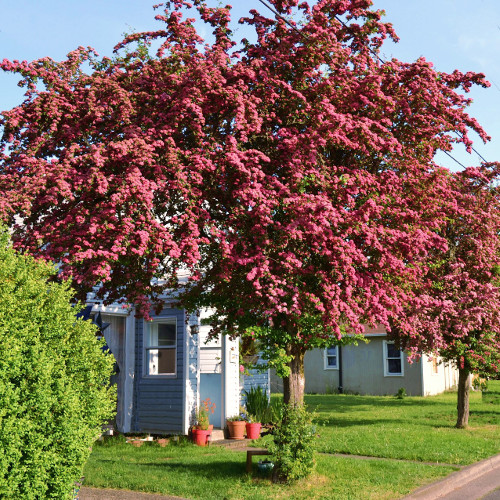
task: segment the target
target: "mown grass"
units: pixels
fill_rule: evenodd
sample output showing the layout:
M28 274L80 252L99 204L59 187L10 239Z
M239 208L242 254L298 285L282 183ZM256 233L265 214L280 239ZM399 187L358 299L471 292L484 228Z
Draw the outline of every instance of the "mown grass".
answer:
M145 445L138 449L126 444L117 444L112 446L96 446L84 471L86 486L121 489L174 495L192 499L234 499L257 500L290 498L295 499L324 498L347 499L385 499L398 498L423 484L448 474L454 469L450 467L441 467L389 460L344 458L316 453L316 470L309 479L290 485L273 485L268 478L257 473L250 475L245 473L246 453L213 446L208 449L196 447L192 445L182 446L171 445L164 448Z
M306 396L308 406L316 409L321 437L317 446L318 451L333 453L342 453L450 464L469 464L500 452L500 406L492 397L497 391L500 395L500 381L490 381L489 390L490 398L483 398L480 392L471 393L469 427L465 429L456 429L456 393L451 392L431 397L408 397L401 400L391 397L337 395L333 396L322 395Z
M315 472L309 479L290 485L273 485L268 478L257 473L250 475L245 473L245 453L217 447L201 448L188 444L173 444L163 448L147 444L139 448L117 441L96 445L84 472L86 486L134 490L175 495L191 499L297 499L322 498L375 500L400 498L415 489L448 474L458 468L448 464L465 465L500 452L500 406L494 397L500 393L500 381L489 385L488 397L482 397L479 392L471 395L470 427L465 430L454 429L456 410L456 393L450 393L428 398L406 398L336 395L310 395L305 398L309 407L316 410L318 435ZM381 457L364 459L354 457L336 456L335 453Z

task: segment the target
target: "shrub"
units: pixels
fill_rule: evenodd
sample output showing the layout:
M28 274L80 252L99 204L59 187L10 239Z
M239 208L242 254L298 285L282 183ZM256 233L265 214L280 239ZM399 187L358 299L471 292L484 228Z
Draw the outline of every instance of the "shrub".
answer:
M395 395L396 398L399 399L403 399L407 397L407 393L405 388L403 387L401 387Z
M266 412L265 417L262 423L269 424L273 426L277 425L281 420L282 400L272 400Z
M273 441L268 448L274 459L273 482L288 482L306 477L312 472L314 465L313 455L314 429L311 416L306 410L305 405L287 405L283 404L281 410L281 418L273 433Z
M53 266L16 253L10 246L6 232L0 228L0 395L0 499L71 498L74 482L80 478L93 441L99 436L102 422L112 416L115 402L109 382L114 360L102 352L102 344L96 340L95 329L88 321L77 320L70 304L72 293L68 283L48 282L55 279L56 272Z

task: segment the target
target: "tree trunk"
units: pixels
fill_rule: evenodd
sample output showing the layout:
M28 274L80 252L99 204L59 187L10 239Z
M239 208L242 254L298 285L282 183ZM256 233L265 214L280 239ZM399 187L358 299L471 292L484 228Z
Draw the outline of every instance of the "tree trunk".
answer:
M458 394L457 395L457 419L456 428L463 428L467 427L468 423L469 415L469 406L470 384L470 373L467 369L463 368L459 368Z
M283 382L284 404L303 404L304 400L305 379L304 372L304 356L305 352L301 346L291 346L287 347L287 355L292 355L293 357L291 361L288 365L290 369L290 376L283 378Z

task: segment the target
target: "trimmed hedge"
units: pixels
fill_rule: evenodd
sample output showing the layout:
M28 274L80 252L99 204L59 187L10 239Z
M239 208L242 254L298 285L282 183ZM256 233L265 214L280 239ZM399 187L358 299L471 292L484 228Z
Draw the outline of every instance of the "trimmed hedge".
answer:
M68 283L51 282L57 273L53 266L16 253L11 247L6 232L0 229L0 499L10 499L71 498L74 482L79 479L93 442L99 436L102 423L112 416L115 406L115 388L108 387L113 365L113 357L103 353L90 322L75 319L75 310L70 304L73 294Z

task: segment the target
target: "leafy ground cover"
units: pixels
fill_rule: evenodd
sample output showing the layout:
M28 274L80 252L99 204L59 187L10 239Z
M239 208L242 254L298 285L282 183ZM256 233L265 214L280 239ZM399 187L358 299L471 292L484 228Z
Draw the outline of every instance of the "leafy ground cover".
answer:
M426 398L409 397L401 400L391 397L336 395L308 395L305 400L317 413L317 431L320 436L316 444L316 470L310 478L291 485L273 485L267 476L256 473L248 476L245 472L245 453L217 447L201 448L182 442L162 448L146 444L138 449L118 439L96 445L84 472L86 486L123 489L170 494L192 499L270 499L291 498L295 499L324 498L372 500L399 498L422 485L431 482L456 470L458 465L465 465L500 452L500 405L488 397L483 398L479 392L471 395L471 426L466 430L455 429L456 393L448 393ZM500 381L490 384L488 394L500 394ZM334 453L373 456L367 459L334 455Z

